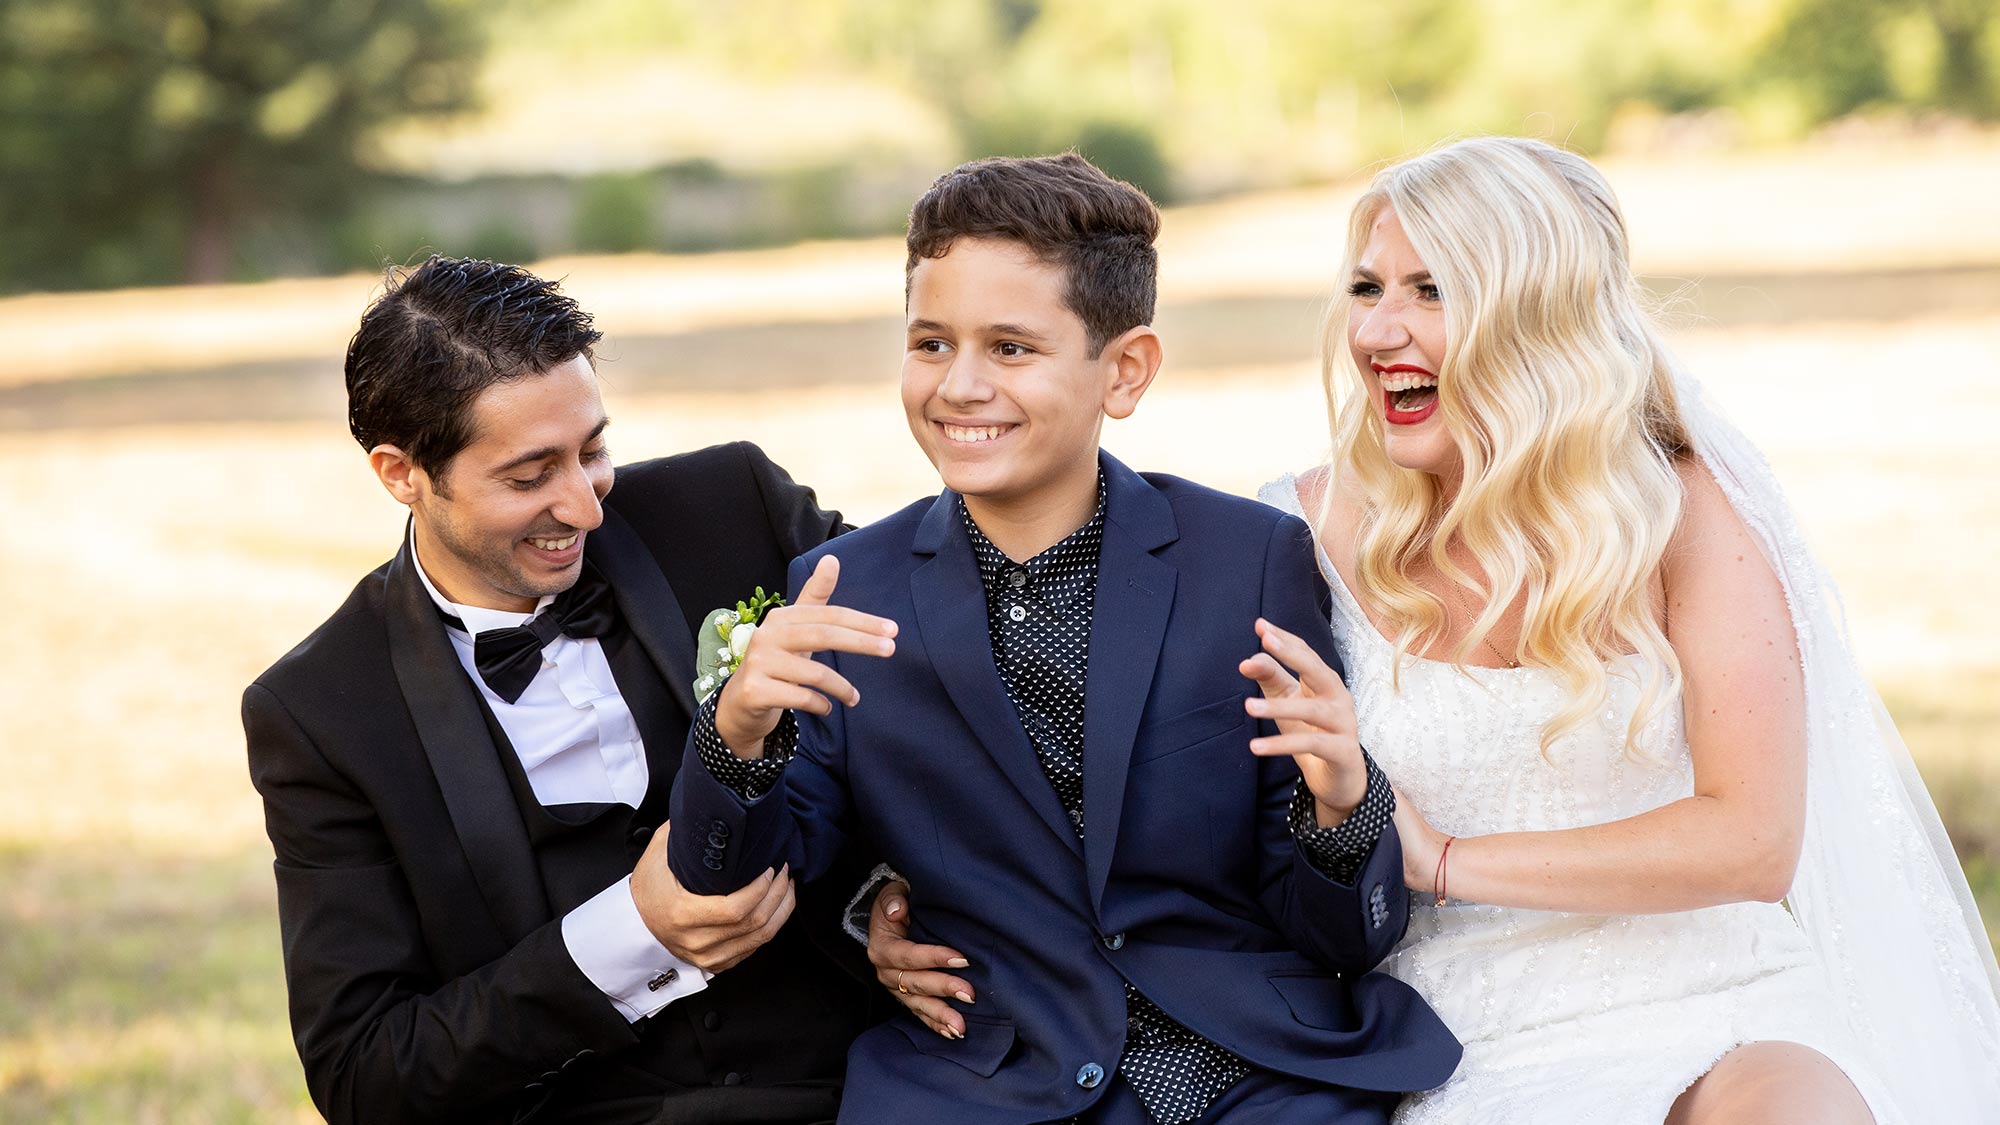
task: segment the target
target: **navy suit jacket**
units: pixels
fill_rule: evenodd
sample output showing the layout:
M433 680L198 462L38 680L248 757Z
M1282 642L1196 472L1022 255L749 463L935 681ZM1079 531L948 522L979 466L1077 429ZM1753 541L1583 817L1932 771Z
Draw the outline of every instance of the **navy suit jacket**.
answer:
M843 564L835 601L901 624L893 658L823 655L860 691L861 703L822 718L802 713L800 745L779 786L748 802L700 765L691 737L674 796L671 862L682 883L700 894L733 891L782 861L810 880L853 833L865 837L916 889L912 937L962 950L976 994L963 1040L944 1040L907 1014L867 1033L852 1048L842 1120L1023 1123L1073 1116L1100 1098L1126 1041L1126 980L1188 1027L1260 1067L1324 1083L1381 1091L1427 1090L1451 1075L1461 1048L1411 988L1372 969L1399 941L1409 917L1397 835L1386 827L1351 887L1332 882L1302 856L1288 832L1287 806L1299 774L1290 758L1256 758L1246 743L1272 727L1247 715L1243 702L1256 688L1236 667L1259 648L1252 622L1263 615L1336 661L1309 529L1297 518L1169 476L1135 474L1105 454L1106 520L1091 632L1084 723L1084 838L1079 842L1008 699L992 658L985 598L955 493L922 502L795 560L789 575L794 592L826 552Z

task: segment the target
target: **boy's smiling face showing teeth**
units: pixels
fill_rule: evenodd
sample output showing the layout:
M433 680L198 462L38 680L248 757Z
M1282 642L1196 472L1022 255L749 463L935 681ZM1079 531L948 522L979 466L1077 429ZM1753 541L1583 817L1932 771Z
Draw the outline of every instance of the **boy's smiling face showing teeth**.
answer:
M1114 346L1092 356L1086 326L1063 302L1067 279L1061 267L1041 261L1019 242L961 237L943 257L922 260L910 274L907 337L900 391L911 431L947 486L965 496L977 520L981 508L1029 513L1044 505L1067 507L1080 492L1095 493L1098 440L1115 371Z

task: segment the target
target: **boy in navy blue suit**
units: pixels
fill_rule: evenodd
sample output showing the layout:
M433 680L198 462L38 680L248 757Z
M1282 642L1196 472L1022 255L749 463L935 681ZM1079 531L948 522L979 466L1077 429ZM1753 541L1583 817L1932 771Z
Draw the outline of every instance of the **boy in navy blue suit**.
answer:
M982 1123L1382 1122L1403 1093L1443 1082L1460 1048L1414 991L1371 968L1395 946L1408 916L1390 787L1359 747L1347 692L1307 651L1338 670L1308 528L1296 518L1168 476L1135 474L1097 448L1103 420L1131 415L1162 362L1153 316L1158 213L1145 195L1071 156L977 161L943 176L912 210L902 397L913 433L942 476L945 491L793 562L793 606L768 614L736 670L698 716L674 796L670 862L696 893L732 892L780 863L811 880L852 833L862 834L922 895L911 936L964 953L960 975L918 974L917 991L948 986L963 1010L928 1009L869 1031L853 1046L841 1120Z

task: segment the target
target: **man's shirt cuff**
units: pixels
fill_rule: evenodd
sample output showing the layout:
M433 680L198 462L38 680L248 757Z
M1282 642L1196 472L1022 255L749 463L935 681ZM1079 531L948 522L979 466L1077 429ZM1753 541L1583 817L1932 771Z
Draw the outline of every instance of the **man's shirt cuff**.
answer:
M1395 807L1393 789L1374 759L1363 751L1368 780L1362 801L1340 825L1319 828L1316 823L1316 801L1302 778L1296 785L1289 809L1289 824L1298 847L1317 871L1343 886L1351 884L1385 828L1390 824Z
M797 744L799 725L790 711L783 712L776 728L765 740L765 757L758 759L742 759L731 752L719 735L714 717L723 691L718 690L711 693L701 706L693 728L698 755L702 763L718 781L748 801L761 797L777 783Z
M713 975L673 955L657 941L638 912L627 876L564 915L562 925L563 942L578 968L630 1023L652 1015L673 1001L704 990Z

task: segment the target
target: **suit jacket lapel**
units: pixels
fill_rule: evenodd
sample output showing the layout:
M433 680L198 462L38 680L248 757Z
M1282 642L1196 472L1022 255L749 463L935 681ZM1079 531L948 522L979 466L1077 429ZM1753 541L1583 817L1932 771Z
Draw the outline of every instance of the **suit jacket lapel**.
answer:
M958 508L958 495L946 490L918 527L912 550L932 557L918 565L910 581L918 630L932 666L954 705L999 769L1043 819L1052 833L1074 852L1078 847L1075 831L1042 768L1007 694L993 659L984 592Z
M602 525L587 535L586 550L590 559L611 586L628 627L659 670L671 696L690 720L696 711L692 688L695 677L691 627L675 594L638 535L618 512L606 507ZM680 748L672 746L664 757L677 764Z
M387 578L387 629L392 666L476 884L510 945L548 920L549 910L528 835L480 706L479 699L440 622L436 606L420 580L407 538L403 549L390 566Z
M1106 517L1091 630L1084 722L1084 788L1086 869L1094 908L1100 906L1117 841L1134 738L1145 707L1174 600L1177 570L1151 553L1178 538L1171 505L1149 484L1107 454L1101 455L1106 487Z

